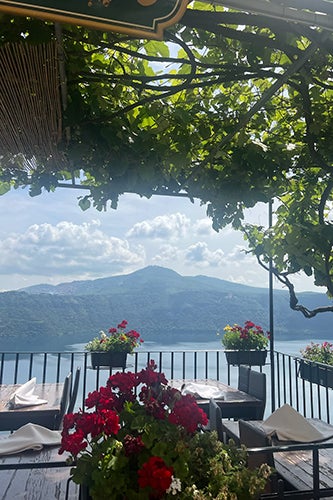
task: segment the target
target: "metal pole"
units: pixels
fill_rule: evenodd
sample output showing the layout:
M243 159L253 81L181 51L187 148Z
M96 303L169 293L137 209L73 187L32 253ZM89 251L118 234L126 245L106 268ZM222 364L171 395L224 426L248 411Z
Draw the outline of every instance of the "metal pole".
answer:
M275 409L275 375L274 352L274 314L273 291L273 262L271 257L269 260L269 320L270 342L270 356L271 378L271 411L273 412ZM272 218L273 200L270 200L269 205L269 228L273 227L272 226Z

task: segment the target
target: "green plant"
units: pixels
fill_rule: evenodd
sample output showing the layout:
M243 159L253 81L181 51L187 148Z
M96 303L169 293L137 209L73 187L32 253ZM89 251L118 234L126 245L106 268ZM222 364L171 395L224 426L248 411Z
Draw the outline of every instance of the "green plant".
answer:
M118 351L132 353L135 347L138 347L143 341L138 332L134 330L125 331L128 323L125 319L115 328L113 327L109 329L107 334L103 331L100 332L100 336L93 339L85 345L85 350L96 352L107 352Z
M103 500L108 497L117 500L146 500L174 498L185 500L222 499L254 499L264 488L272 469L265 464L257 470L248 470L246 466L246 449L239 450L232 444L227 446L218 441L216 432L202 432L202 426L207 424L207 417L191 395L182 395L177 389L170 387L163 373L157 372L155 362L151 360L146 368L137 373L128 372L116 373L109 378L105 387L88 394L85 404L88 410L66 415L64 419L60 452L68 451L72 454L68 462L76 464L71 470L72 481L87 486L93 500Z
M317 362L322 363L328 365L333 365L333 344L326 341L321 344L312 342L310 344L300 351L304 359L306 359L313 362Z
M261 350L267 348L269 341L269 332L264 332L262 328L250 321L245 321L244 328L237 324L232 326L228 325L224 328L224 335L221 340L226 349L235 350Z

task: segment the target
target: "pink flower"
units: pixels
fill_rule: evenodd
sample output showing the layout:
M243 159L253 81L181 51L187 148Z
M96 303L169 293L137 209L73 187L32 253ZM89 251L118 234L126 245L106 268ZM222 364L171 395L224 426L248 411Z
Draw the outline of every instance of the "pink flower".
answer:
M126 320L124 320L119 324L118 323L117 328L120 329L125 329L128 323Z

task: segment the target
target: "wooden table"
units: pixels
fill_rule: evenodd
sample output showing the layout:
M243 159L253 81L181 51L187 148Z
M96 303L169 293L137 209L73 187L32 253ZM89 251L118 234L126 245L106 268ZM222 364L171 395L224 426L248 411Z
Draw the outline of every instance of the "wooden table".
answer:
M307 449L296 449L296 450L281 452L280 451L274 452L274 457L275 467L277 471L291 486L297 490L312 490L314 485L313 462L313 455L311 450ZM320 488L333 488L333 448L319 449L319 480L318 484ZM306 419L320 431L326 433L333 433L333 426L319 419ZM310 443L294 443L276 440L272 440L273 450L277 447L289 445L299 448L306 448ZM312 443L319 446L326 443L333 443L333 437L324 441ZM256 425L265 432L262 426L263 421L252 421L251 424Z
M258 418L257 414L262 408L263 402L260 400L246 393L221 382L217 380L210 379L198 380L191 380L187 379L185 380L172 380L169 382L171 386L180 390L183 384L190 383L196 383L218 388L224 394L224 399L215 399L216 403L221 407L223 418L233 418L237 419L241 418L248 419L254 419ZM209 416L209 399L197 399L198 404L207 414Z
M2 500L12 500L18 498L25 498L30 500L59 499L77 500L79 497L79 486L68 480L70 476L70 467L66 463L67 453L60 455L58 453L59 446L44 447L41 451L27 451L14 455L0 456L0 496Z
M19 408L10 408L8 402L13 394L21 385L0 385L0 431L7 431L15 430L28 423L35 423L49 428L54 429L56 418L60 412L60 406L64 383L46 383L44 384L36 384L34 393L43 399L47 400L47 403L39 405Z

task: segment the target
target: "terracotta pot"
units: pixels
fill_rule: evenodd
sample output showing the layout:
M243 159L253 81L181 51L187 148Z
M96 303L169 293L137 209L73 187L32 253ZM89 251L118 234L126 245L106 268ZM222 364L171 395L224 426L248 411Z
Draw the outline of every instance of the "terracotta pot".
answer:
M112 352L91 352L91 360L92 366L95 370L98 367L104 367L125 368L127 359L127 352L120 352L114 351Z
M261 366L266 364L266 360L267 354L267 350L224 350L228 364L235 365Z

